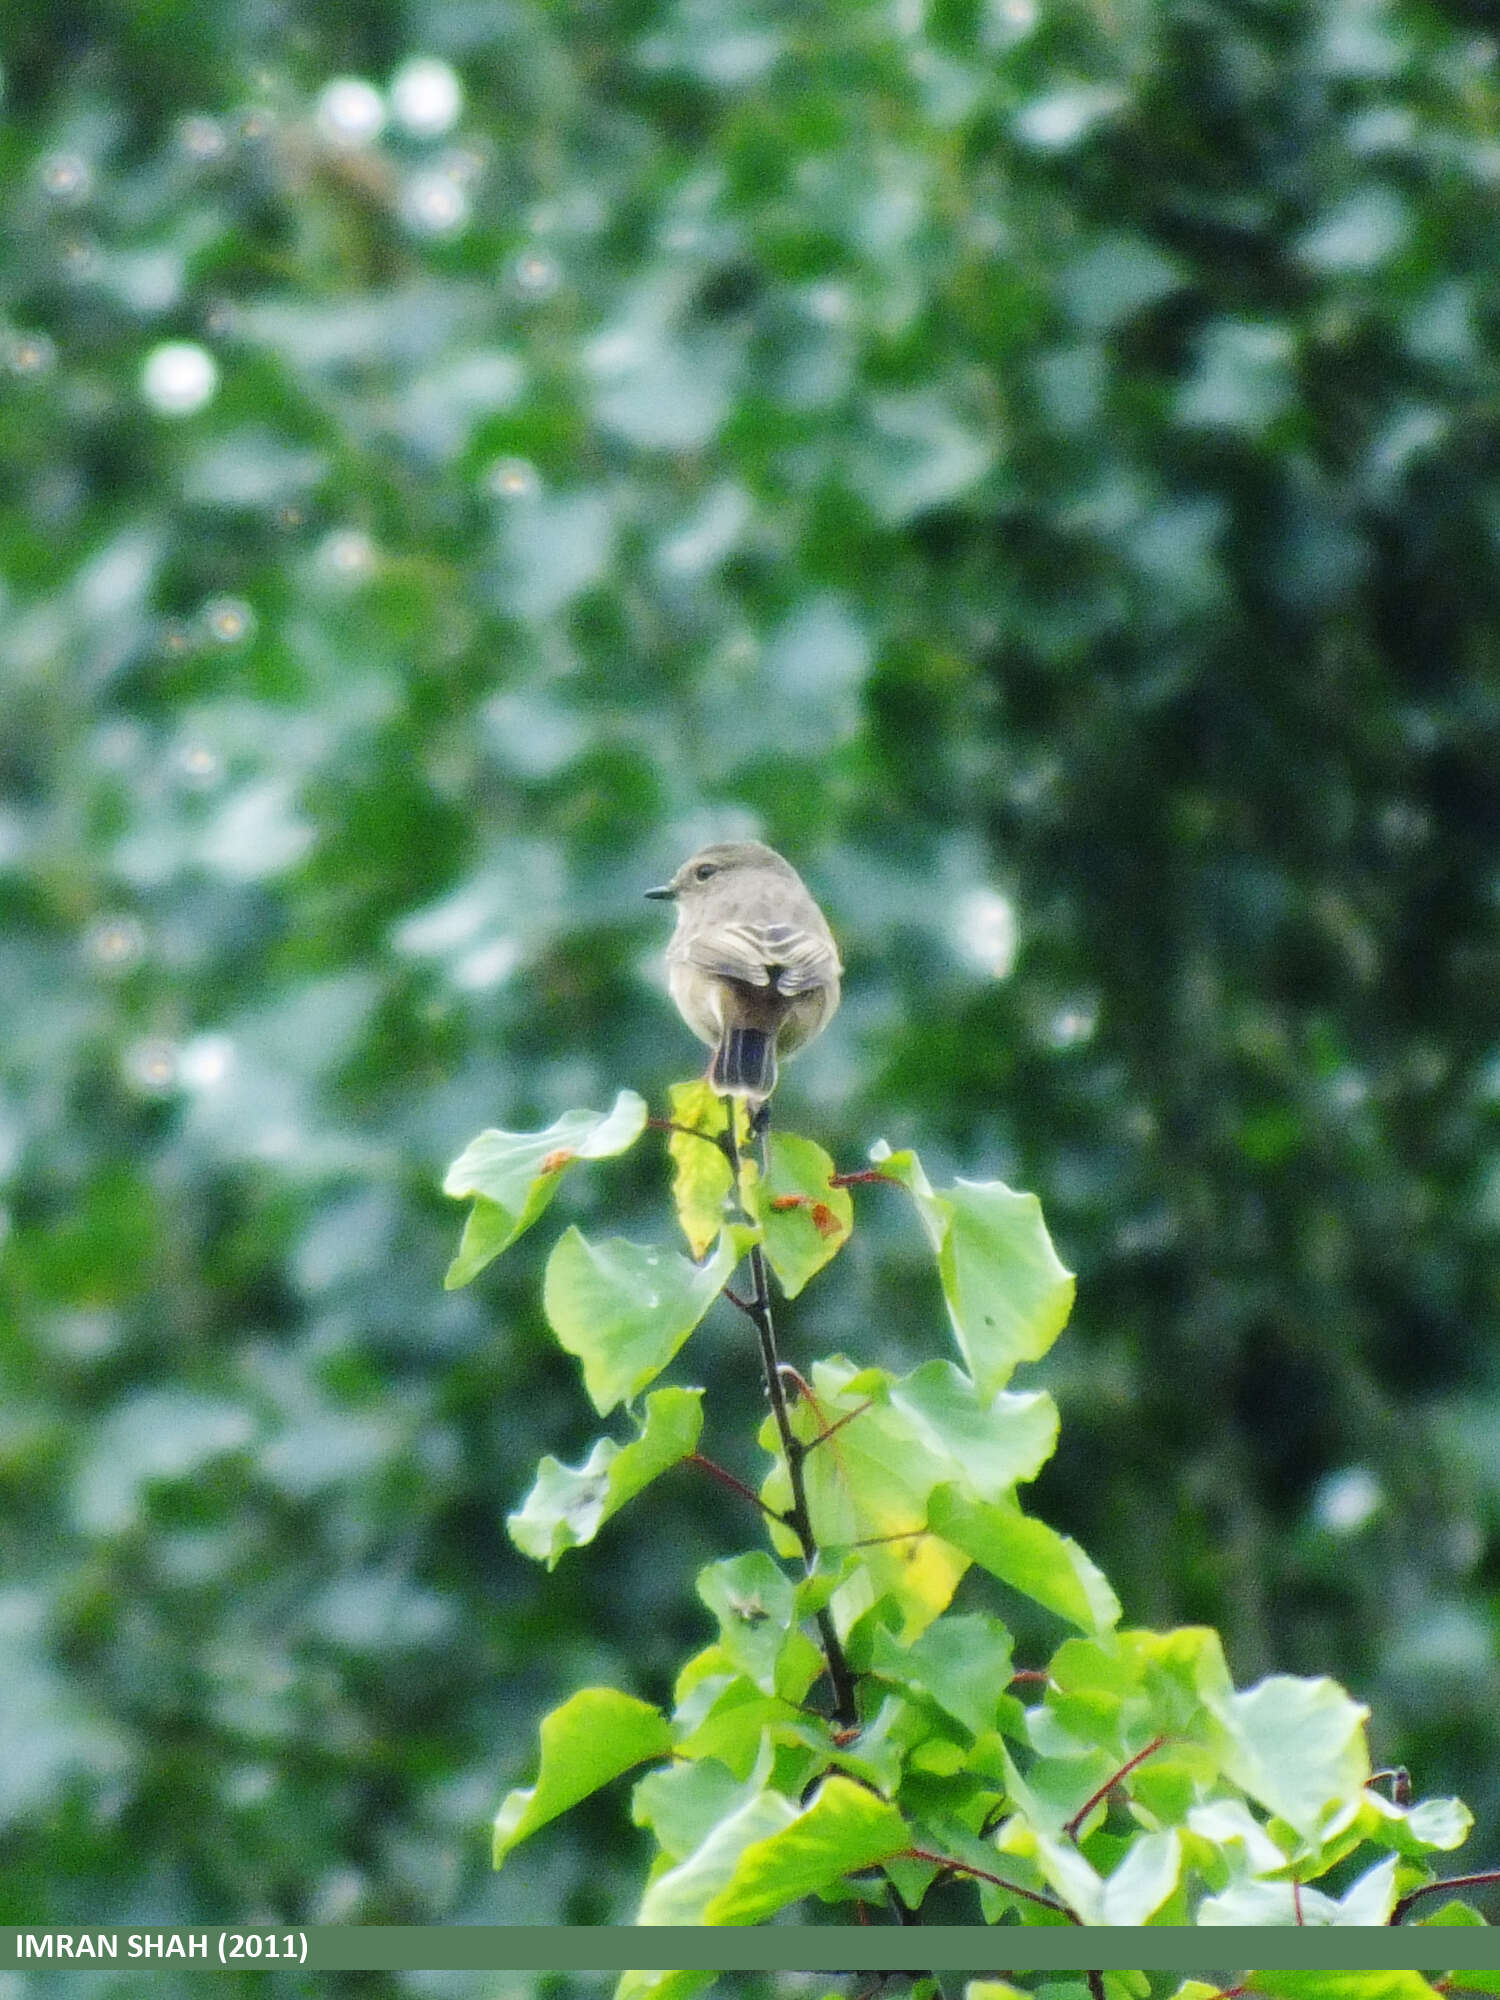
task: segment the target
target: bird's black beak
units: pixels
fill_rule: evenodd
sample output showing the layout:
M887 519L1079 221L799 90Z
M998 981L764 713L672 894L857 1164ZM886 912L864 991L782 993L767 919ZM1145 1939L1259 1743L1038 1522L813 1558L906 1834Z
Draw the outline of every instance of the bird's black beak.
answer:
M674 899L677 893L675 886L670 883L649 889L643 893L648 899L669 900Z

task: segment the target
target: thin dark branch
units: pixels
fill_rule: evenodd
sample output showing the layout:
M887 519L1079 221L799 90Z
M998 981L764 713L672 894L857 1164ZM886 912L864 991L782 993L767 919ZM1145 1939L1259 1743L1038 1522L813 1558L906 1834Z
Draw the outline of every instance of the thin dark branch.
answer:
M648 1118L646 1122L649 1129L697 1137L714 1146L727 1160L731 1156L727 1135L707 1132L671 1119Z
M1063 1830L1074 1844L1078 1844L1079 1830L1095 1806L1108 1795L1111 1789L1133 1770L1163 1746L1168 1739L1163 1735L1159 1735L1143 1749L1118 1768L1103 1785L1099 1786L1065 1824Z
M1376 1770L1364 1781L1367 1788L1386 1781L1390 1785L1392 1802L1398 1806L1405 1807L1412 1803L1412 1788L1410 1772L1405 1766L1393 1766Z
M1094 1969L1087 1971L1085 1975L1089 1988L1093 2000L1106 2000L1104 1977L1102 1970Z
M753 1289L747 1308L756 1329L766 1390L788 1472L793 1502L783 1518L800 1543L806 1571L811 1574L817 1564L818 1548L808 1506L804 1468L807 1447L795 1434L776 1344L767 1266L762 1246L758 1241L750 1247L749 1258ZM825 1605L815 1615L832 1692L835 1720L847 1726L858 1722L854 1679L830 1611ZM726 1152L731 1164L735 1201L744 1215L734 1099L726 1098ZM764 1109L757 1115L764 1175L768 1156L768 1122Z
M1397 1901L1388 1920L1390 1926L1399 1926L1412 1906L1421 1898L1441 1891L1473 1887L1490 1886L1500 1882L1500 1869L1491 1869L1439 1880L1418 1887Z

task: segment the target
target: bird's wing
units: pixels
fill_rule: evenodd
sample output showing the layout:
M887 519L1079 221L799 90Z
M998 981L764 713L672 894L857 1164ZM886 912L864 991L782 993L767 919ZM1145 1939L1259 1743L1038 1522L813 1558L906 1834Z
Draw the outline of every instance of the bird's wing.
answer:
M838 956L827 939L796 924L739 920L721 923L697 932L677 945L674 953L707 972L754 986L770 986L774 972L776 990L790 996L831 983L839 973Z
M780 968L775 983L781 994L794 995L831 984L838 979L841 969L837 953L829 937L795 924L773 923L761 927L759 934L764 942L768 964Z

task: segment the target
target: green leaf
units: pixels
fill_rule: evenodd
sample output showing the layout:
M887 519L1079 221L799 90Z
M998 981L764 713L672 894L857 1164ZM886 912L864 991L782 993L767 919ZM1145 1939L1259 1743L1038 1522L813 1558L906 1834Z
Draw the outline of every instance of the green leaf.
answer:
M1054 1401L1045 1391L983 1393L952 1363L935 1358L889 1386L888 1401L892 1415L901 1421L911 1442L930 1455L937 1478L955 1479L978 1498L999 1500L1017 1484L1033 1480L1055 1450L1059 1419Z
M1104 1882L1100 1921L1110 1926L1140 1926L1159 1910L1176 1889L1182 1870L1182 1845L1175 1829L1157 1833L1137 1832L1125 1855Z
M942 1617L905 1648L883 1627L873 1634L872 1671L889 1682L927 1697L977 1737L994 1726L997 1706L1012 1676L1012 1635L997 1619L979 1614Z
M896 1380L882 1369L857 1370L838 1357L811 1370L813 1402L801 1399L793 1412L797 1434L809 1443L834 1430L806 1459L805 1478L819 1545L830 1548L865 1542L866 1581L874 1596L890 1595L901 1607L908 1639L945 1608L966 1564L952 1547L924 1533L928 1496L938 1483L955 1482L977 1496L1003 1497L1017 1480L1033 1478L1054 1447L1057 1423L1055 1407L1045 1393L981 1395L956 1365L937 1359ZM763 1495L769 1505L785 1506L784 1470L769 1481ZM761 1436L769 1451L776 1449L775 1433L768 1427Z
M666 1367L719 1294L754 1236L744 1228L726 1228L712 1257L702 1266L671 1251L614 1238L592 1245L574 1225L562 1235L549 1258L544 1277L543 1302L546 1316L561 1345L582 1362L586 1390L600 1415L635 1396Z
M1224 1763L1227 1774L1250 1795L1315 1847L1336 1813L1360 1810L1370 1769L1365 1732L1368 1711L1331 1680L1272 1676L1216 1705L1229 1734Z
M800 1716L788 1698L766 1695L741 1673L720 1672L695 1683L679 1704L674 1716L677 1754L690 1759L717 1758L741 1779L753 1769L767 1730ZM729 1665L721 1644L708 1650L725 1668Z
M1187 1814L1188 1829L1224 1851L1225 1857L1236 1874L1270 1875L1284 1868L1286 1857L1243 1799L1236 1797L1210 1800L1192 1807Z
M1422 1849L1432 1851L1450 1851L1463 1844L1474 1824L1473 1812L1460 1800L1452 1797L1436 1797L1421 1801L1404 1811L1404 1831Z
M1413 1970L1331 1971L1270 1970L1251 1973L1246 1982L1252 1994L1266 1996L1266 2000L1437 2000L1436 1990L1421 1973ZM1464 1973L1461 1983L1467 1983L1470 1975Z
M1415 1927L1487 1927L1485 1918L1472 1906L1454 1897L1445 1902L1430 1914L1415 1919ZM1492 1994L1500 1994L1500 1971L1473 1972L1465 1969L1460 1984L1465 1988L1472 1988Z
M757 1172L746 1173L750 1210L763 1229L766 1255L787 1298L795 1297L813 1276L833 1258L848 1239L853 1226L853 1205L847 1189L829 1185L836 1166L830 1155L814 1142L796 1135L772 1131L769 1143L769 1178L762 1183Z
M663 1853L678 1862L696 1850L716 1827L750 1796L764 1788L765 1770L743 1781L715 1758L678 1759L651 1771L634 1786L631 1811L635 1823L652 1830Z
M862 1786L835 1774L824 1781L809 1804L784 1824L743 1848L732 1875L706 1906L701 1920L710 1924L747 1924L759 1921L861 1869L872 1867L911 1844L911 1835L899 1812Z
M893 1796L899 1788L913 1739L923 1734L923 1719L902 1694L892 1693L882 1701L877 1712L853 1733L845 1732L835 1748L829 1733L825 1761L835 1763L842 1772L867 1784L886 1797Z
M498 1868L512 1849L531 1834L638 1763L671 1753L673 1735L665 1718L654 1706L610 1688L589 1688L574 1695L545 1717L540 1726L541 1757L538 1780L533 1788L510 1791L494 1821L493 1865Z
M535 1482L520 1510L507 1517L507 1530L518 1549L552 1569L567 1550L590 1543L602 1525L650 1483L695 1450L702 1429L702 1389L667 1387L648 1395L638 1437L622 1446L608 1437L597 1440L584 1464L571 1469L549 1455L540 1461Z
M951 1485L935 1489L928 1504L929 1527L987 1571L1088 1633L1112 1627L1121 1614L1118 1601L1104 1576L1075 1542L1008 1502L976 1502Z
M722 1648L736 1667L767 1695L776 1693L776 1668L795 1618L796 1586L765 1551L754 1551L708 1566L699 1574L697 1593L719 1622Z
M672 1124L688 1129L672 1131L667 1146L673 1165L672 1195L677 1216L694 1258L702 1258L725 1226L734 1181L729 1162L715 1139L727 1130L725 1101L703 1078L672 1086L667 1096ZM738 1100L736 1129L743 1159L750 1146L747 1114L743 1102Z
M946 1607L968 1562L955 1551L924 1531L927 1496L933 1480L955 1470L944 1454L934 1462L899 1415L893 1416L885 1399L892 1379L881 1370L856 1371L845 1359L815 1364L811 1374L815 1403L801 1397L793 1409L794 1431L807 1443L826 1437L805 1459L804 1478L819 1548L834 1550L865 1541L863 1570L838 1596L847 1606L850 1591L869 1592L868 1602L888 1594L901 1609L905 1637L914 1636ZM785 1467L778 1462L761 1491L765 1504L783 1510L789 1501ZM770 1418L760 1432L764 1448L775 1454L780 1444ZM867 1606L860 1601L850 1615L855 1616Z
M569 1111L541 1133L521 1134L489 1129L476 1136L444 1176L443 1191L454 1199L474 1198L458 1251L444 1278L446 1289L462 1287L531 1226L549 1205L568 1167L576 1159L597 1159L621 1154L632 1145L646 1126L647 1106L635 1091L621 1090L610 1112Z
M1456 1798L1432 1798L1406 1807L1395 1804L1374 1787L1367 1787L1357 1828L1361 1836L1391 1848L1408 1858L1419 1858L1438 1851L1449 1851L1461 1845L1473 1827L1473 1814Z
M934 1192L914 1151L892 1152L882 1143L871 1149L871 1159L910 1190L937 1258L942 1289L959 1348L981 1393L990 1394L1003 1387L1018 1364L1040 1359L1056 1340L1071 1310L1076 1281L1058 1259L1034 1195L1017 1193L999 1182L957 1182L949 1193Z
M1389 1856L1369 1868L1355 1880L1338 1900L1339 1922L1348 1925L1379 1926L1388 1924L1396 1899L1396 1856Z
M1013 1819L1002 1829L1002 1846L1006 1852L1016 1851L1033 1859L1045 1885L1073 1909L1085 1925L1103 1923L1104 1882L1090 1862L1067 1837L1043 1831L1034 1808L1027 1815L1030 1825L1024 1829ZM1023 1796L1020 1788L1012 1787L1019 1799Z
M646 1889L636 1920L639 1925L694 1925L715 1921L705 1913L715 1898L735 1877L743 1853L775 1835L798 1817L796 1804L776 1791L758 1790L712 1829L700 1846L674 1868L656 1877Z
M1032 1735L1039 1749L1044 1747L1040 1732L1050 1716L1066 1734L1071 1747L1057 1754L1075 1754L1080 1745L1095 1745L1118 1762L1132 1755L1154 1736L1168 1736L1176 1756L1190 1755L1199 1765L1206 1751L1217 1774L1225 1731L1216 1711L1234 1693L1217 1634L1206 1628L1189 1627L1163 1633L1134 1630L1066 1641L1052 1657L1043 1708L1033 1712ZM1148 1786L1163 1766L1155 1756L1132 1780L1132 1791L1142 1782Z
M718 1974L712 1971L678 1969L663 1971L627 1971L622 1974L614 1990L613 2000L687 2000L712 1985Z
M1288 1927L1298 1924L1297 1907L1290 1882L1253 1879L1232 1880L1222 1891L1204 1898L1198 1906L1196 1924L1202 1927ZM1304 1922L1324 1923L1326 1898L1304 1888L1301 1899Z

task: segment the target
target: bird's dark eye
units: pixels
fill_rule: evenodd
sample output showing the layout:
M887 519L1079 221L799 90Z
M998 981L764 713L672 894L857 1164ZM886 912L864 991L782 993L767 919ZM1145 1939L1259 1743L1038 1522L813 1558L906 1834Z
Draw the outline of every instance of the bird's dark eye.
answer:
M709 879L717 872L714 864L702 863L695 868L694 873L695 879L701 882Z

